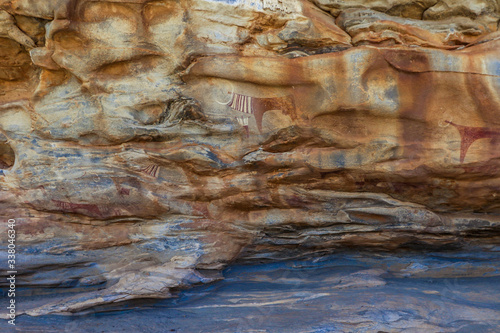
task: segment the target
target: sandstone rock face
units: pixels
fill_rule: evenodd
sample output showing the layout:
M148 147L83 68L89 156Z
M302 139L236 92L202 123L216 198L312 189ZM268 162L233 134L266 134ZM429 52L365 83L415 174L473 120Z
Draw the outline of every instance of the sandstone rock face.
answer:
M60 0L44 1L14 0L0 2L0 195L1 235L7 235L7 219L16 219L19 286L57 290L70 286L81 294L23 310L31 315L82 310L93 306L137 298L167 298L172 289L220 279L209 271L223 268L236 259L279 259L349 248L438 250L474 247L493 251L500 237L500 149L500 34L498 30L500 4L492 0L459 1L213 0L96 0ZM0 261L7 262L7 237L1 238Z

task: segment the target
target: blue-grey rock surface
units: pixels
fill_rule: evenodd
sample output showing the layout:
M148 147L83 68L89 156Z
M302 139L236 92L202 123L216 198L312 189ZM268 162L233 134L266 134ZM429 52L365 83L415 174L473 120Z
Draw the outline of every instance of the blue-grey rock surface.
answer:
M137 302L95 309L73 316L59 316L21 317L18 324L27 331L88 333L115 332L307 332L315 333L336 332L497 332L500 325L500 314L498 273L500 269L500 257L498 253L458 252L453 253L399 254L337 252L331 256L258 264L238 263L223 271L224 280L213 284L179 292L174 299L158 302ZM37 297L25 297L22 302L33 302Z

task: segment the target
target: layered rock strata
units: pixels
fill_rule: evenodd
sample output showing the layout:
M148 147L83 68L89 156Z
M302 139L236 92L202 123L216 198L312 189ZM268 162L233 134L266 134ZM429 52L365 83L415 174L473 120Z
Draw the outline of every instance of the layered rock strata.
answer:
M350 248L441 250L472 247L493 250L499 241L500 71L499 3L494 1L412 1L258 0L100 1L66 0L39 2L16 0L0 2L0 194L1 234L7 235L7 219L16 219L18 284L23 287L56 290L69 287L84 294L59 298L50 304L22 310L30 315L78 311L93 306L137 298L166 298L171 290L217 279L205 270L219 270L236 259L278 259ZM0 261L7 262L7 237L1 238Z

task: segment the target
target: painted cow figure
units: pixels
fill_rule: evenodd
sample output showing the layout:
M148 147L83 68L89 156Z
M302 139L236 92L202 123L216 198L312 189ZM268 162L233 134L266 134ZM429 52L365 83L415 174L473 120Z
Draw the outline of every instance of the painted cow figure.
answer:
M227 104L233 110L254 116L259 132L262 133L262 122L264 113L268 111L281 110L284 114L288 115L294 120L296 117L295 103L292 95L281 97L262 98L249 96L236 93L232 93L232 97ZM237 118L238 122L248 130L248 117L242 116Z

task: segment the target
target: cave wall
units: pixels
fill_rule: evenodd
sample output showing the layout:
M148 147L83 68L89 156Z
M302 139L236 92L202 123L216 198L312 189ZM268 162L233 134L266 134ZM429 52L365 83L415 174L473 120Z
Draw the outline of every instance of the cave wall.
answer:
M237 259L277 259L319 255L339 249L417 250L492 249L499 242L500 94L500 2L492 0L391 0L381 1L353 0L171 0L157 1L135 0L59 0L45 1L13 0L0 3L0 234L7 235L7 219L16 219L19 286L57 291L68 287L83 291L82 296L62 297L53 303L22 309L30 315L78 311L92 306L137 298L166 298L171 290L221 278L207 271L218 271ZM7 238L1 238L0 260L7 261Z

